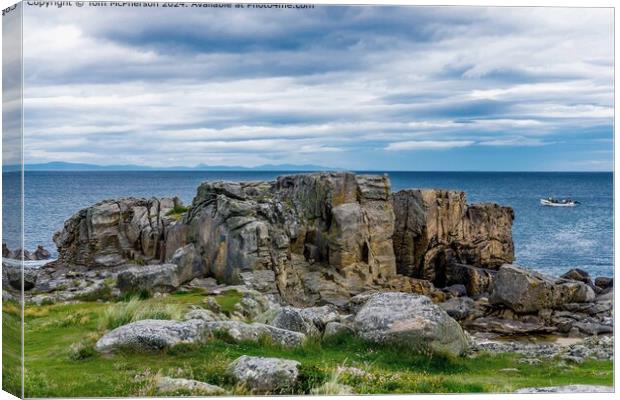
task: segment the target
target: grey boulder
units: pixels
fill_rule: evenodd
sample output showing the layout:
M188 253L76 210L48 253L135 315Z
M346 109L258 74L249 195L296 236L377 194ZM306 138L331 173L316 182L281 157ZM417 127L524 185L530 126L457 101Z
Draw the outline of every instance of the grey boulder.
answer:
M438 306L434 305L428 297L405 293L394 292L390 293L379 293L372 296L359 311L354 319L355 329L360 337L373 342L397 344L420 351L429 351L459 355L466 351L469 345L469 340L459 324Z
M142 320L121 326L107 333L96 342L95 349L100 352L107 353L124 349L128 349L136 351L157 351L172 347L181 343L193 343L198 342L204 338L205 332L204 322L199 320L178 321L164 320Z
M255 393L281 393L290 390L296 383L299 373L299 362L291 360L275 358L255 357L245 356L244 354L229 365L229 373L237 383L242 384Z
M262 338L266 338L270 340L274 343L286 347L296 347L302 345L306 338L304 334L299 332L291 331L260 323L253 323L249 324L239 321L214 321L206 323L207 329L211 335L224 334L236 342L247 341L257 342Z
M189 392L193 395L221 395L227 393L224 389L218 386L199 381L189 379L165 377L157 378L156 385L157 392L161 394L175 394L181 392Z

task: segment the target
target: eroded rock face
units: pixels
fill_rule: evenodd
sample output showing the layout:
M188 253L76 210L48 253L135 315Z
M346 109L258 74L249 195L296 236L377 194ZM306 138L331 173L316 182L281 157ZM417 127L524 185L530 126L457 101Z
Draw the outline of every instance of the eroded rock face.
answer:
M496 269L503 264L514 261L514 249L511 231L514 214L512 209L494 204L481 204L467 205L464 192L431 189L427 190L405 190L392 194L392 201L396 220L393 240L398 272L404 275L427 279L441 287L445 285L444 267L451 263L461 263L483 268Z
M438 306L434 305L428 297L397 292L373 294L355 316L354 323L357 333L364 339L382 343L391 343L404 346L422 351L430 350L436 352L458 355L463 353L468 348L469 342L460 325Z
M494 280L491 292L490 302L508 307L517 312L523 313L532 312L544 309L553 309L568 303L579 303L593 301L595 297L593 290L583 282L561 279L556 279L531 271L525 270L513 265L504 265L499 270Z
M182 206L178 198L147 199L126 198L117 200L107 200L81 210L66 221L63 229L55 234L53 239L58 248L59 262L71 265L83 265L91 267L108 267L135 262L146 262L152 260L162 260L167 251L165 247L165 233L169 226L175 224L175 220L169 217L168 213L176 206Z
M389 180L385 177L368 177L345 173L322 173L280 177L277 181L252 183L208 182L200 186L187 217L188 241L193 242L202 256L209 274L223 281L233 283L240 281L244 272L267 270L273 271L279 293L293 304L314 304L321 301L345 301L349 293L395 275L395 263L391 240L394 217L389 201Z
M244 385L249 389L256 393L281 393L293 387L297 380L299 373L299 369L300 363L296 361L276 358L254 357L243 355L229 365L229 372L235 380L235 381Z

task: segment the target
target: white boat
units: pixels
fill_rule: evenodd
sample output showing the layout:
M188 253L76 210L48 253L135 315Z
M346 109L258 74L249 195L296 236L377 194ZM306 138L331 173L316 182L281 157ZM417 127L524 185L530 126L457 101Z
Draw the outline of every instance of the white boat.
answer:
M572 200L568 199L567 200L547 199L540 199L540 201L541 205L545 206L560 207L573 207L580 203L577 201Z

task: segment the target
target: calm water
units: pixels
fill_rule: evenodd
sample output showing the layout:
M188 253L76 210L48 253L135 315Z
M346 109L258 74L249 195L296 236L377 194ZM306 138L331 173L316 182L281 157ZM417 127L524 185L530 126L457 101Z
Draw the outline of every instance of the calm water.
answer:
M613 276L613 177L611 173L476 173L446 172L389 172L394 191L406 188L440 188L466 191L469 202L495 202L513 207L516 215L513 232L516 249L517 263L557 276L572 267L584 268L594 276ZM179 196L185 203L190 203L200 182L207 180L266 180L286 173L280 172L30 172L26 174L25 223L26 248L33 249L40 243L50 250L55 250L51 237L75 211L104 199L132 196L139 197ZM550 197L572 197L583 204L573 208L555 208L539 206L539 198ZM9 199L17 181L15 173L5 173L3 187L6 213L18 204ZM5 219L3 223L4 239L11 248L16 247L17 227Z

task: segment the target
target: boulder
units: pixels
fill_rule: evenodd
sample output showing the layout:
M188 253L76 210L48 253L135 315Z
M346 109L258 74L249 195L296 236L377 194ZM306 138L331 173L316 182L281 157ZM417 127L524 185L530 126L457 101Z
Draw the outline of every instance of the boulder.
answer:
M342 323L333 321L335 322L330 322L326 324L323 335L323 338L327 338L340 335L347 334L352 334L355 332L350 327Z
M128 349L136 351L157 351L172 347L180 343L197 343L205 337L205 322L198 320L179 321L163 320L150 320L142 320L121 326L107 333L97 341L95 348L98 351L104 353L113 352L124 349Z
M455 297L467 296L467 288L462 284L453 284L442 289L445 292Z
M226 394L226 392L223 388L203 382L190 379L174 378L164 376L157 379L156 384L156 389L159 394L168 394L168 395L188 392L193 395L200 395L213 396Z
M614 386L588 385L566 385L564 386L542 387L521 388L514 392L520 394L553 393L614 393Z
M593 301L595 296L593 290L587 285L582 282L560 279L555 279L536 272L526 270L513 265L504 265L499 270L492 286L490 304L500 304L510 308L516 312L525 313L538 311L544 309L553 309L567 303Z
M160 264L156 265L150 265L129 267L117 275L117 286L123 294L128 293L138 293L145 291L150 293L159 292L170 292L176 290L184 282L181 278L183 275L180 267L174 264Z
M300 314L304 319L313 323L318 329L322 331L330 322L338 321L341 318L335 306L329 305L325 305L323 306L311 307L303 308L299 309Z
M203 259L196 249L194 244L188 244L176 250L170 259L170 263L178 266L176 271L177 279L182 283L188 282L195 278L201 278L205 276L206 270Z
M403 190L391 195L396 220L393 240L398 272L405 275L429 280L439 286L444 286L443 269L450 263L458 263L493 269L514 260L514 249L511 230L514 214L512 209L494 204L481 204L467 205L464 192L429 189L427 190Z
M403 346L421 351L431 351L458 355L463 353L468 347L468 339L459 324L442 309L432 303L430 299L424 296L411 294L392 292L394 293L379 293L372 296L361 308L355 317L354 321L356 333L364 339L381 343L390 343Z
M466 323L467 328L475 331L492 332L504 335L518 335L541 334L547 334L555 332L557 328L539 323L524 322L516 320L510 319L491 317L481 317Z
M489 292L492 283L497 271L463 264L451 263L446 265L444 270L445 282L446 285L463 284L466 288L468 296L477 296Z
M578 268L574 268L561 275L562 279L563 278L571 280L579 281L587 284L591 286L593 284L588 272Z
M47 260L51 258L51 253L42 246L38 245L36 249L32 254L32 258L35 260Z
M125 198L117 200L106 200L79 211L66 221L62 230L55 233L53 239L58 248L59 260L63 264L93 267L109 267L134 263L145 263L152 260L165 261L164 233L168 226L176 221L168 214L175 208L183 205L178 198L147 199Z
M229 365L228 370L230 374L236 382L243 385L255 393L286 393L291 391L296 383L299 375L299 369L300 363L296 361L276 358L256 357L252 357L244 355L237 359Z
M439 304L438 305L451 317L457 320L462 320L468 317L474 307L474 302L472 298L466 297L456 297L458 298L453 298Z
M594 284L598 287L602 289L607 289L611 287L613 287L613 278L607 277L597 277L595 280Z
M8 282L12 288L18 290L22 290L22 277L23 279L23 289L26 291L31 290L35 287L37 282L38 276L37 270L33 268L23 268L19 266L11 266L3 264L3 268L5 271Z
M276 344L286 347L296 347L302 345L307 337L304 334L299 332L291 331L260 323L252 323L250 324L239 321L214 321L212 322L207 322L207 329L212 335L225 334L231 339L238 342L245 341L257 342L263 338L266 338Z
M299 309L287 306L279 309L273 319L268 324L276 327L291 331L300 332L306 335L313 336L317 336L319 332L313 321L305 318L302 314Z

